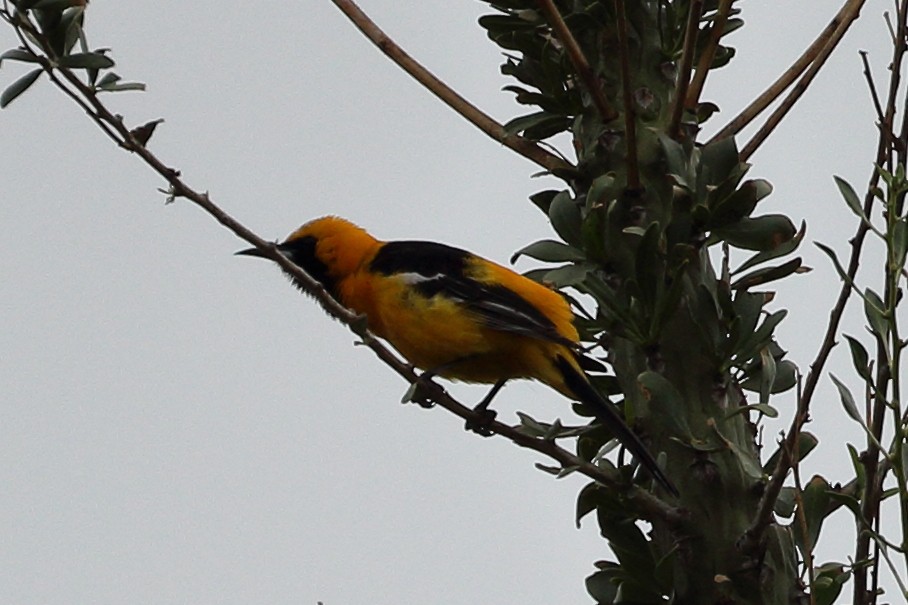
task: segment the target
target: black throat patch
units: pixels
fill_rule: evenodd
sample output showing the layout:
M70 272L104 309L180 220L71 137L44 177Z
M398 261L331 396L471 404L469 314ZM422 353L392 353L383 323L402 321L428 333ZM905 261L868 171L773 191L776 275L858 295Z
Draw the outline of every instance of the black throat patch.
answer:
M305 236L279 245L279 249L291 260L317 281L322 284L333 297L337 299L337 284L335 279L329 275L328 268L316 255L316 248L318 241L314 236Z

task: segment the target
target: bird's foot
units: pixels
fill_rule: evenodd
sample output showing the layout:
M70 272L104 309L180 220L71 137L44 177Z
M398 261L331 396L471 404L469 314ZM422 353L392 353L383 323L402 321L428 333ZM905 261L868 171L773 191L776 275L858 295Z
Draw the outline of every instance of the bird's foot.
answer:
M402 398L400 403L415 403L424 408L432 408L436 403L431 399L429 383L434 376L431 372L424 372L409 387Z
M465 424L465 430L474 432L482 436L488 437L494 434L490 427L496 418L497 412L482 405L478 405L473 410L476 417L467 420Z

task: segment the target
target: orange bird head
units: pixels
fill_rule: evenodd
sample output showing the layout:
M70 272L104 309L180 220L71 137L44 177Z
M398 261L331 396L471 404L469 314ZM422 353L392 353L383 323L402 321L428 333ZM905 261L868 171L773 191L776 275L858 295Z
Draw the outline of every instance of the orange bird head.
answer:
M336 216L326 216L306 223L290 234L277 248L286 256L324 286L333 296L337 297L337 283L352 274L372 257L381 243L362 228L347 220ZM267 257L264 253L255 247L237 252L241 255Z

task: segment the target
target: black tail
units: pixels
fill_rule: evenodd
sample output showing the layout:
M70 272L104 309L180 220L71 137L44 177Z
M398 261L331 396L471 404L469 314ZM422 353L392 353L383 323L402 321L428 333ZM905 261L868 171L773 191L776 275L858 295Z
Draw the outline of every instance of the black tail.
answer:
M606 401L592 386L585 376L581 375L565 358L558 356L555 365L562 374L566 385L580 401L592 410L600 422L613 432L617 438L650 473L661 486L674 496L679 496L677 489L660 468L652 455L637 435L630 429L611 404Z

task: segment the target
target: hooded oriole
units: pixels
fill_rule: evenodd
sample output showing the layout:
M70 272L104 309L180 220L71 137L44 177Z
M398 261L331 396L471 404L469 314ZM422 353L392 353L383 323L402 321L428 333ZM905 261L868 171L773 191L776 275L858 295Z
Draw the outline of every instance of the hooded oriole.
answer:
M278 246L282 253L324 286L333 297L348 308L366 316L369 329L395 347L413 366L447 378L477 383L496 383L496 391L507 379L533 378L588 406L597 417L670 493L678 493L642 442L601 395L591 385L579 362L578 337L570 307L562 295L509 269L460 249L427 241L382 242L349 221L336 217L323 217L303 225ZM260 250L251 248L237 253L262 257Z

